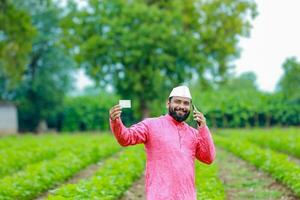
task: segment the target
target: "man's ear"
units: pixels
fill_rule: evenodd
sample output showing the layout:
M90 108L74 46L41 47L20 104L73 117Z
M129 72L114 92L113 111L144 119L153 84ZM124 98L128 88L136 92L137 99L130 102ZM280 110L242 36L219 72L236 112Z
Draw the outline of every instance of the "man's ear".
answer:
M170 102L168 98L166 101L166 108L169 109Z

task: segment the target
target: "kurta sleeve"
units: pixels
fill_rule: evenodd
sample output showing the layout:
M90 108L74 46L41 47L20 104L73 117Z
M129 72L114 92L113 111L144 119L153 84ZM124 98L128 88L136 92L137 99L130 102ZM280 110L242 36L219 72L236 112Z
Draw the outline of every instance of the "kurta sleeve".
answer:
M120 145L125 146L133 145L143 143L145 143L147 140L149 132L145 120L134 125L129 128L125 127L120 118L115 119L117 120L111 120L110 118L110 127L112 132Z
M215 148L211 134L207 126L203 126L205 127L198 128L197 131L197 138L196 153L196 157L198 160L207 164L211 164L215 158Z

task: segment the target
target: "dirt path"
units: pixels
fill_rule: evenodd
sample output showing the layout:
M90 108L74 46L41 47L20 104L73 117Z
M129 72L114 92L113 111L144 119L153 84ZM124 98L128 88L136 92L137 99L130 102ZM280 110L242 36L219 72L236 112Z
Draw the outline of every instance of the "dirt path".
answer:
M139 180L135 182L131 188L127 191L126 192L120 200L144 200L146 199L144 189L144 181L145 183L144 174Z
M289 155L288 154L288 159L293 162L298 163L296 164L300 165L300 159L296 157Z
M246 200L250 199L261 200L299 200L299 198L295 197L290 190L285 187L263 172L258 170L253 166L229 153L221 149L217 149L217 161L216 161L219 166L219 170L220 176L223 181L225 188L228 200Z
M55 188L48 191L39 196L36 200L43 200L47 199L47 197L50 193L51 190L54 190L58 188L62 185L67 184L74 184L79 182L80 180L88 178L92 176L101 166L103 162L98 162L100 163L90 165L86 168L81 171L73 176L72 178L67 181L60 184Z

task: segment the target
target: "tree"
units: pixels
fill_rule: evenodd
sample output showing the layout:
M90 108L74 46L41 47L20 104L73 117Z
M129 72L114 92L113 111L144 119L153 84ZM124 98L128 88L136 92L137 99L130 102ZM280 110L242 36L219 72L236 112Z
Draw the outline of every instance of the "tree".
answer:
M38 125L44 123L47 119L48 123L52 119L52 126L56 126L55 121L56 116L62 107L64 98L67 93L72 87L72 71L74 68L75 64L61 43L62 33L59 23L62 17L62 9L60 8L50 0L46 1L37 2L33 0L24 1L16 0L15 2L16 6L27 11L32 16L32 24L37 30L37 34L33 41L32 50L29 56L29 61L26 68L21 85L17 88L15 99L19 107L20 125L20 129L24 131L34 131Z
M25 70L26 63L28 62L29 56L31 49L32 40L35 34L35 30L31 23L31 19L29 15L25 12L16 8L11 1L7 0L1 0L0 3L0 100L11 100L13 91L15 89L22 79L22 76Z
M66 36L70 39L67 44L74 44L74 54L83 69L102 86L112 85L122 97L138 100L134 105L142 111L144 117L149 115L149 106L157 98L165 98L167 92L175 85L187 83L194 77L198 77L202 80L207 80L205 75L212 75L216 81L220 81L228 69L228 62L238 54L237 46L238 37L246 35L249 29L249 24L245 16L254 10L253 3L246 1L204 1L201 5L193 1L184 2L180 1L170 1L166 4L155 1L146 1L138 0L132 1L120 0L100 1L90 0L87 6L79 8L75 11L69 13L69 18L64 23ZM189 9L191 14L186 14Z
M245 72L243 73L237 77L233 77L230 79L224 84L219 86L220 90L224 89L230 91L238 90L239 91L257 91L258 89L256 84L256 80L257 78L255 73L251 72Z
M291 57L286 59L286 60L283 64L284 73L281 78L278 84L277 85L277 89L278 91L283 93L287 99L292 100L298 100L299 103L300 101L300 92L299 94L300 88L300 62L298 61L297 61L296 57Z
M237 77L233 77L224 84L216 88L209 90L201 90L196 83L192 88L193 92L194 102L206 115L209 120L209 123L215 127L237 127L255 125L259 125L259 115L262 104L262 93L258 89L256 85L256 75L252 72L246 72Z
M256 4L251 0L209 0L187 0L183 1L165 0L146 0L147 3L151 5L157 5L163 9L168 9L172 10L179 6L184 25L186 31L191 31L194 37L198 37L197 46L200 54L202 54L204 59L195 67L202 85L209 87L209 85L219 84L223 84L227 79L232 77L231 69L233 69L233 65L230 65L231 61L238 57L240 50L238 46L239 37L245 37L249 36L251 27L250 19L255 17L257 15L256 8Z

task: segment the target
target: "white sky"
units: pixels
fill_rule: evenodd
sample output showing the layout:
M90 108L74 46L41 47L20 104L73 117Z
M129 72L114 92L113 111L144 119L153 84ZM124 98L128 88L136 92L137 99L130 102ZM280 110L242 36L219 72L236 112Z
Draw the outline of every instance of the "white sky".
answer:
M85 87L93 85L93 83L90 78L89 78L85 75L84 71L80 69L79 71L78 69L78 73L74 76L76 76L76 87L79 91L83 91Z
M241 57L234 62L236 66L235 70L237 75L247 71L253 71L257 76L257 83L260 89L267 91L274 91L275 87L283 72L282 65L286 58L292 56L296 56L299 61L300 59L300 0L256 0L259 14L253 22L253 29L252 27L250 38L242 38L239 46L242 48ZM92 85L92 82L85 76L83 71L80 71L77 79L77 88L81 91L85 86Z
M259 14L254 21L250 38L243 39L239 42L243 50L241 54L241 58L235 62L237 75L245 71L253 71L257 76L257 82L260 89L267 91L274 91L275 87L283 72L282 65L286 58L292 56L296 56L298 61L300 58L300 1L298 0L256 0Z

